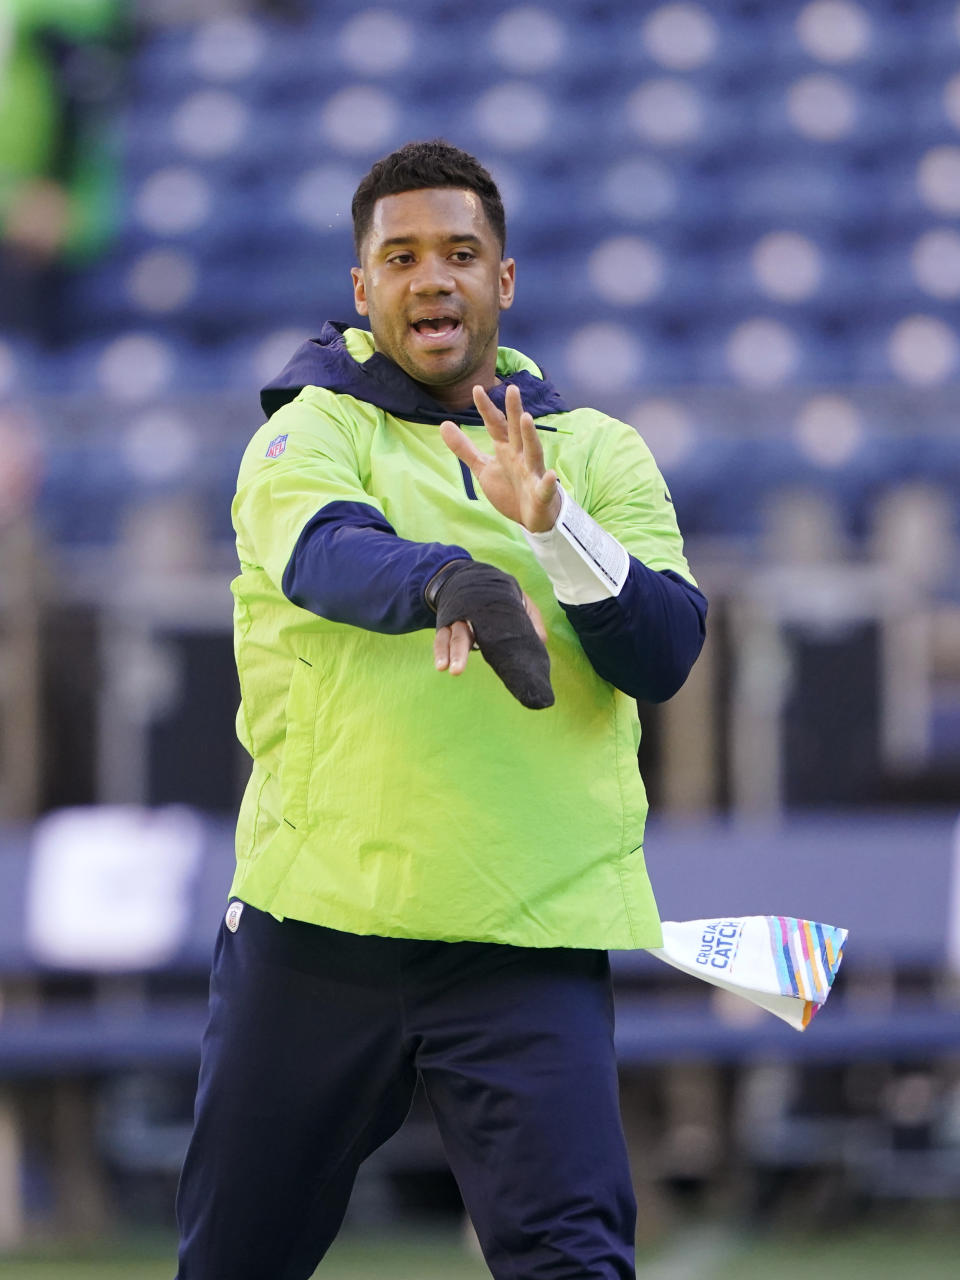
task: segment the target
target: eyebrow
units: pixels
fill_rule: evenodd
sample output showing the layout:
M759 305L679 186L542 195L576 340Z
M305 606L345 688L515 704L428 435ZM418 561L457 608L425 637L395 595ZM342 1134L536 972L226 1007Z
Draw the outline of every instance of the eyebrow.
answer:
M381 241L376 247L379 252L392 248L412 245L419 242L420 237L413 235L394 236ZM460 243L470 244L482 248L482 242L479 236L473 233L450 234L444 238L443 242L447 244Z

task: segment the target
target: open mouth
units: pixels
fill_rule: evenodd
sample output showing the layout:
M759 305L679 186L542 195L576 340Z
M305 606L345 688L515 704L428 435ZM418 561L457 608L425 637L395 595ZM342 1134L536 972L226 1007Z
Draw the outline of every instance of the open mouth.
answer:
M450 316L436 316L434 317L423 317L411 323L411 327L421 339L425 343L429 345L442 344L451 338L461 327L461 323L457 318Z

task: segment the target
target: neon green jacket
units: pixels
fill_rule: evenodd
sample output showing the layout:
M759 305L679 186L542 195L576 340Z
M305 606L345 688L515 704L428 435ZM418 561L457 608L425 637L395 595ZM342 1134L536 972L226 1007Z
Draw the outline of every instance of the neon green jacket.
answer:
M501 516L472 485L436 430L445 412L373 346L368 332L331 326L290 364L289 390L264 395L267 407L286 399L249 443L241 465L233 513L241 570L234 582L236 656L242 695L237 731L254 764L239 815L234 895L263 910L348 932L428 939L489 941L539 947L634 948L660 945L660 925L641 850L647 804L636 756L640 733L635 700L598 675L517 525ZM690 577L672 507L651 454L633 429L594 410L541 412L562 402L531 361L501 347L497 374L519 385L541 432L546 458L568 492L647 567ZM528 711L511 696L477 653L457 679L433 669L431 616L422 601L422 587L439 565L464 552L512 573L543 612L557 702L548 710ZM384 594L396 602L372 626L336 621L341 595L359 586L334 574L317 612L289 599L292 558L318 523L335 537L360 538L364 547L379 547L376 561L355 560L375 614ZM460 419L481 448L489 447L485 429L467 413ZM408 554L418 556L416 573L394 566ZM326 385L303 385L305 372Z

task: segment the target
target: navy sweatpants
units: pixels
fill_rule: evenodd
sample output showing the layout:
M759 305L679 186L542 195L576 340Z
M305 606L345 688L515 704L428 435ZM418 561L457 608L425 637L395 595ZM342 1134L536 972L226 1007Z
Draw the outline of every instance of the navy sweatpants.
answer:
M632 1277L635 1206L619 1111L608 959L605 952L361 937L270 916L246 906L236 934L221 926L213 964L210 1021L204 1037L194 1132L183 1169L177 1207L182 1239L178 1280L307 1280L338 1233L359 1163L398 1129L409 1108L417 1076L421 1076L453 1170L491 1271L498 1280L625 1280Z

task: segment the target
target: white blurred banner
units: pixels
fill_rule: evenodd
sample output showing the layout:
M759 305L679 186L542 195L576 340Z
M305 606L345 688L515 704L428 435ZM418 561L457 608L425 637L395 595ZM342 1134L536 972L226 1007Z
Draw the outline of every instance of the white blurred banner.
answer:
M38 961L55 967L121 971L159 966L172 959L181 944L190 918L193 883L200 864L204 836L201 820L190 810L177 805L153 810L132 805L64 809L39 820L35 829L27 891L26 941Z

